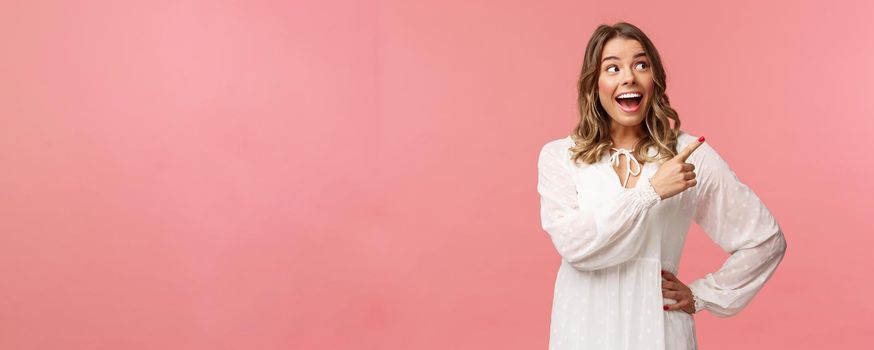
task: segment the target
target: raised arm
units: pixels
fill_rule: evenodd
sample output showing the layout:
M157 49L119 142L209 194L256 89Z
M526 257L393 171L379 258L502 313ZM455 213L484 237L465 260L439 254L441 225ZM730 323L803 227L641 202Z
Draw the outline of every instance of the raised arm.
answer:
M699 189L694 220L717 245L731 255L719 270L693 282L688 285L697 299L696 312L705 309L717 317L728 317L739 313L753 298L773 274L784 256L787 245L780 226L756 194L745 184L740 181L728 165L712 147L704 143L696 153L698 164Z
M634 257L640 250L644 241L644 219L649 209L662 200L652 188L647 178L640 178L644 183L632 190L623 191L614 198L596 206L595 210L582 210L578 204L577 193L572 171L574 166L569 159L570 153L563 142L553 141L545 145L541 150L538 162L538 183L537 188L541 198L541 219L542 227L549 235L557 251L570 265L579 270L586 271L596 270L618 265Z

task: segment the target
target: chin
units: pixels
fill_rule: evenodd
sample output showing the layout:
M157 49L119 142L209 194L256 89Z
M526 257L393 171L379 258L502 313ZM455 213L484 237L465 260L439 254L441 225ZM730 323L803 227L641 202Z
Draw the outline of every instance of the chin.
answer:
M624 115L617 118L614 118L614 121L621 125L629 127L634 126L640 125L644 120L644 116L624 116Z

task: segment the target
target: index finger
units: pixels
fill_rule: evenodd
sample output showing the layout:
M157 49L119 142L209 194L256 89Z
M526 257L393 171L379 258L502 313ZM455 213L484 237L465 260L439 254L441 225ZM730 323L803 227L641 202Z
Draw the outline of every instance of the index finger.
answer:
M697 141L691 143L678 154L675 158L681 160L679 161L685 162L692 153L694 151L703 144L705 139L702 135Z

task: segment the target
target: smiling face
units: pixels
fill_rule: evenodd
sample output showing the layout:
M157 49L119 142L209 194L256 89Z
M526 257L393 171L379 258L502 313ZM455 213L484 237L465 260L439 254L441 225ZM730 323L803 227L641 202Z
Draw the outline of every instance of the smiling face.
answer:
M649 59L640 43L636 40L617 37L606 42L602 51L598 81L599 99L602 106L612 119L611 125L635 126L640 124L647 114L654 84ZM629 92L636 92L638 95L624 95ZM621 96L632 96L632 98L618 98Z

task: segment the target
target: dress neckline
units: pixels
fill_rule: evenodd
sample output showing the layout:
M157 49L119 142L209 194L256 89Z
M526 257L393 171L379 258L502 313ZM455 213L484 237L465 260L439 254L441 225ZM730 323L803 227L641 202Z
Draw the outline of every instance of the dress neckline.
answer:
M631 175L637 175L641 174L643 167L640 162L637 161L632 154L632 150L621 148L611 147L611 149L617 151L609 157L608 163L615 167L619 166L620 156L624 154L626 157L626 171L625 180L621 184L621 189L627 189L627 182ZM639 177L633 188L637 188L640 183L641 178ZM632 161L636 167L636 170L632 171Z
M648 176L654 171L649 168L658 162L651 164L649 162L642 164L639 168L639 173L641 175L633 188L626 188L627 180L623 183L617 180L617 173L609 166L612 157L608 152L604 152L602 155L600 160L592 164L594 169L603 176L606 176L614 189L627 191L637 188L641 186L641 180L646 176ZM651 157L659 155L654 146L650 146L647 150L647 155ZM566 136L565 140L572 146L574 143L572 136ZM636 164L641 165L634 157L630 157ZM621 148L617 148L626 151L630 154L631 150ZM630 166L626 168L630 171ZM613 149L618 149L616 148L610 147Z

